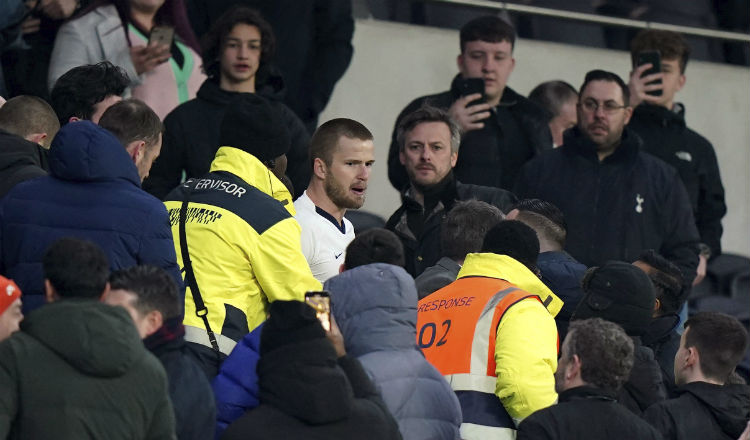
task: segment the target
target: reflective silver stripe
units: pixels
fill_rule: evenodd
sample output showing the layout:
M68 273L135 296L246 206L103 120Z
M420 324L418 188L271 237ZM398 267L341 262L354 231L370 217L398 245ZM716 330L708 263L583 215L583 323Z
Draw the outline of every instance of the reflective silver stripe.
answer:
M444 377L448 382L454 391L478 391L494 395L496 386L496 378L490 376L475 374L454 374L452 375L444 375Z
M492 427L468 423L462 423L460 427L460 432L462 440L516 440L516 432L514 429L497 427Z
M200 344L212 349L213 349L208 337L208 335L205 329L188 325L185 325L185 341ZM228 356L234 348L237 342L223 335L217 333L215 334L220 351Z
M476 324L472 344L471 352L470 373L477 375L486 375L489 362L489 348L490 334L495 308L506 295L519 289L510 287L495 294L486 304ZM494 393L494 386L491 392Z

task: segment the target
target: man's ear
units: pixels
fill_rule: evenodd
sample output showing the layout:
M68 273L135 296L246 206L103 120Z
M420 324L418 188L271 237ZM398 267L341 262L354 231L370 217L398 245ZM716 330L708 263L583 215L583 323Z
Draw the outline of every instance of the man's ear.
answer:
M345 263L342 263L339 268L339 274L344 272L345 270L346 272L346 268Z
M573 380L581 376L581 368L582 364L579 356L574 354L572 357L570 362L568 362L565 373L565 378L568 380Z
M313 162L313 173L317 178L321 180L325 180L328 172L328 168L324 161L320 158L315 158Z
M144 140L136 140L129 143L125 148L128 153L133 161L134 164L139 164L145 153L146 144Z
M29 141L37 144L44 148L49 148L49 146L45 143L42 141L48 137L47 133L33 133L26 136L25 139Z
M45 298L47 303L52 303L58 300L59 300L59 296L56 291L54 287L48 279L44 279L45 294Z
M100 296L99 297L100 301L104 302L104 299L111 289L111 286L109 282L107 282Z
M75 116L71 116L68 121L69 123L72 122L77 122L83 120L80 118Z
M145 318L146 328L146 332L147 336L154 334L157 330L163 326L163 317L160 311L156 310L153 310L147 314Z

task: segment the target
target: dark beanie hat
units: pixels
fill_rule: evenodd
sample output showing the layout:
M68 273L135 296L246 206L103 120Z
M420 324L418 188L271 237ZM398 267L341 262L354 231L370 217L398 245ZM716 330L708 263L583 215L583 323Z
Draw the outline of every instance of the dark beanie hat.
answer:
M540 245L535 231L527 225L517 220L503 220L486 233L482 247L482 252L486 252L509 256L521 263L531 270L535 269L540 249Z
M309 341L326 337L325 332L312 307L301 301L275 301L270 304L269 317L261 331L260 348L260 355L267 353L288 344Z
M221 146L228 146L240 149L254 156L263 162L276 158L288 152L291 145L291 138L279 112L274 109L264 98L252 93L239 93L227 106L221 124L219 140Z
M644 334L650 324L655 303L655 293L653 285L646 273L632 264L616 261L610 261L599 267L594 267L588 270L582 281L584 296L574 313L572 319L576 320L597 317L619 324L631 336L640 336Z

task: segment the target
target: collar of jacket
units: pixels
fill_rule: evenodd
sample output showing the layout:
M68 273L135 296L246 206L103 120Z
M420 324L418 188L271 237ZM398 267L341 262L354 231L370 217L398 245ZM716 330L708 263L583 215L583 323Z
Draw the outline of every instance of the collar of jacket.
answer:
M218 150L211 164L210 172L223 171L231 173L235 175L250 185L271 196L282 204L293 217L296 213L292 201L292 197L285 185L259 160L252 155L242 150L233 147L225 146L221 146Z
M469 253L466 258L457 278L478 276L501 279L507 281L521 289L532 294L538 295L542 302L553 317L557 315L562 307L563 303L541 280L525 266L509 256L490 253Z
M435 189L440 188L439 199L446 211L451 209L458 197L457 188L457 182L451 170L443 180L434 186ZM409 185L401 194L403 203L405 208L410 211L421 211L425 208L412 196L413 186ZM429 198L431 194L424 194L425 203L428 196ZM430 192L429 188L426 192Z
M646 332L642 338L644 345L648 346L661 341L669 337L672 332L676 330L679 325L680 317L676 314L668 314L651 319L652 320Z
M256 93L260 96L270 101L282 101L286 93L285 85L281 76L275 68L261 66L256 75ZM197 97L204 100L222 105L226 105L236 96L243 92L237 92L221 89L218 79L213 77L205 80L197 92Z
M595 144L582 133L578 126L566 131L564 135L564 141L561 147L563 152L575 154L592 161L599 162ZM632 162L637 156L640 149L641 139L625 125L620 144L613 153L605 158L601 163L603 164L616 162Z
M676 102L672 110L662 106L647 104L639 104L634 110L634 117L652 121L663 127L666 127L674 124L685 128L686 124L684 117L684 106Z
M581 400L586 399L608 401L615 402L616 400L615 394L600 388L590 385L586 385L568 389L560 393L558 397L558 403L566 402L576 400Z

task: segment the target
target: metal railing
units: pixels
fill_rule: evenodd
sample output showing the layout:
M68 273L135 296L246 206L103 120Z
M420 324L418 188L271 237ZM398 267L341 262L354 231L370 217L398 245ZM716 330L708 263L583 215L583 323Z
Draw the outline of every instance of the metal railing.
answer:
M731 41L750 42L750 35L741 33L700 28L645 21L569 11L504 2L485 0L423 0L428 2L461 5L538 15L613 26L636 28L646 28L672 31L684 34Z

